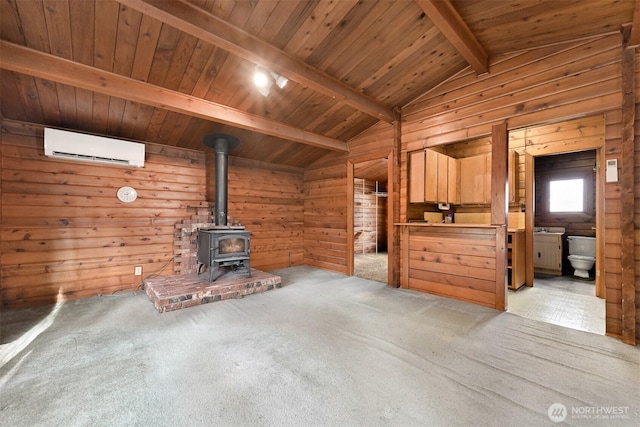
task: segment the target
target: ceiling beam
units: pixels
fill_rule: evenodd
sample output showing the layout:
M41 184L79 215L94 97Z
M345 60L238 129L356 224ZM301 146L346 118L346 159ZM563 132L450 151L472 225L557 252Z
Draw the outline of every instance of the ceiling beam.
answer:
M136 102L186 115L229 125L313 146L340 152L348 152L348 144L342 141L317 134L279 122L274 121L206 100L102 70L2 40L0 44L2 55L0 59L0 68L115 97Z
M390 123L394 121L393 110L370 97L346 85L339 80L309 65L292 55L275 47L192 4L181 1L151 0L116 0L123 4L197 38L219 47L235 55L264 67L336 100L383 121Z
M450 2L449 0L414 0L426 14L428 17L473 68L477 74L483 74L489 72L488 59L488 55L484 49Z

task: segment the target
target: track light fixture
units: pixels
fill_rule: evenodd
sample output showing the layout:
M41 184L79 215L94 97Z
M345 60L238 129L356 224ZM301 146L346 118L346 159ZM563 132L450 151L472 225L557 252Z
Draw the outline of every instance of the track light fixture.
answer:
M255 71L253 79L256 86L261 94L266 97L270 94L270 90L274 83L281 89L287 84L288 80L287 78L265 68L257 65Z

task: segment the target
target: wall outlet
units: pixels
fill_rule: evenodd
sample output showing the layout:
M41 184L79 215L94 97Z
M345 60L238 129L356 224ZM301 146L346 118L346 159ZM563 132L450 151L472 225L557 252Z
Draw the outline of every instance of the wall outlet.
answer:
M139 276L142 275L142 266L135 266L134 269L134 274L135 276Z

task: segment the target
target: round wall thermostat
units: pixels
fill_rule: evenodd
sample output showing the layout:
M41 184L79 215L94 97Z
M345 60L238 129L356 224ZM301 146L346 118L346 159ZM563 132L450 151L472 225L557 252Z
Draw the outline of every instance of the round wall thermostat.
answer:
M127 203L133 202L137 197L137 191L133 188L128 186L124 186L120 188L119 188L117 192L117 196L120 201Z

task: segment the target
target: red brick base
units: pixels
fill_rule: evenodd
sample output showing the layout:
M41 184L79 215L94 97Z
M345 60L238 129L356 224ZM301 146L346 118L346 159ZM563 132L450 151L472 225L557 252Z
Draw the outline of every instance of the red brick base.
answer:
M253 269L252 270L252 277L246 277L236 276L231 272L211 282L208 281L208 272L200 275L196 273L149 278L144 280L145 290L149 298L159 312L171 311L230 298L241 298L247 295L266 291L281 287L281 277Z

